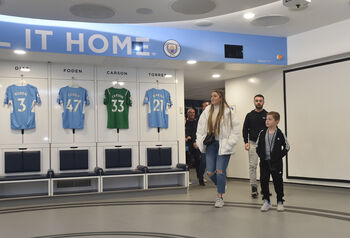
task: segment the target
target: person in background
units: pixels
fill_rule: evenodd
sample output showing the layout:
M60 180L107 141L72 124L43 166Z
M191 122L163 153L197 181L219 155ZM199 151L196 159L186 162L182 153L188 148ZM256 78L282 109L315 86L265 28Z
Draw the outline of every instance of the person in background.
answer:
M205 186L205 183L208 181L204 178L204 174L206 169L206 162L205 153L202 153L199 151L201 157L200 160L200 167L199 171L203 172L203 181L199 181L199 182L201 186ZM210 106L210 102L208 101L204 101L202 104L202 111L197 118L197 127L198 125L199 118L202 113L209 104ZM197 147L197 142L194 142L194 148L199 150L198 145Z
M206 185L204 183L203 177L205 169L201 155L201 154L196 144L196 139L197 121L195 115L195 109L191 108L190 107L187 111L187 117L185 127L185 135L186 139L185 140L188 147L188 151L187 155L189 156L188 163L193 164L196 170L196 174L200 185L202 186Z
M249 174L251 189L251 198L258 198L257 178L257 174L258 156L256 152L256 142L258 134L260 131L266 128L265 122L267 113L267 111L263 109L264 103L264 95L259 94L254 97L254 101L255 109L248 113L245 118L243 126L243 137L245 145L245 150L249 151L248 152L249 162Z
M282 159L287 153L290 149L288 141L286 137L283 133L277 126L280 120L280 116L278 112L271 111L267 114L266 123L267 128L261 131L258 136L257 143L256 151L260 158L260 181L262 192L264 202L261 208L262 212L268 211L271 207L269 186L270 176L271 174L273 181L275 191L277 195L277 211L284 211L283 199L284 195L283 188L283 163Z
M206 107L199 119L197 130L197 145L201 152L206 154L207 174L217 187L217 195L214 207L220 208L224 206L223 195L226 190L226 171L231 154L233 154L235 146L239 139L239 124L232 110L227 103L224 96L224 92L221 90L213 90L211 94L211 105ZM215 140L211 143L206 145L203 143L208 134L212 134L215 136Z
M206 107L210 105L210 102L208 101L204 101L202 104L202 111L199 115L198 118L199 121L199 118L203 111L204 111Z

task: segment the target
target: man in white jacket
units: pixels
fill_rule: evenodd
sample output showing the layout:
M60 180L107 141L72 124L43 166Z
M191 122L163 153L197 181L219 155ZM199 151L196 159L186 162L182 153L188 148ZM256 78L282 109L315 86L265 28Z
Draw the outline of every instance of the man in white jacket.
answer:
M206 166L208 175L217 187L217 194L215 206L219 208L224 206L223 195L226 188L226 171L231 154L234 154L234 148L239 139L240 135L239 123L236 119L235 114L225 100L223 91L219 90L214 90L211 94L211 105L206 108L201 115L198 123L196 136L197 138L197 145L202 153L206 153ZM204 144L205 138L211 133L215 139L208 143Z

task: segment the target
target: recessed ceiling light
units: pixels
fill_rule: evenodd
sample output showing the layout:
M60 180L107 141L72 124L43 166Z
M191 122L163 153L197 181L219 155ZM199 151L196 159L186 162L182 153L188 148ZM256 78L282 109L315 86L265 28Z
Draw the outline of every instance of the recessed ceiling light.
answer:
M251 12L248 12L243 15L244 18L249 20L250 19L254 18L255 16L255 14Z
M288 23L290 19L289 18L285 16L272 15L270 16L266 16L255 18L254 20L250 21L250 23L256 26L269 27L280 25L282 25Z
M23 72L30 72L31 71L30 68L20 68L20 71Z
M17 54L22 55L26 54L26 51L22 50L14 50L14 53Z
M255 78L249 78L248 81L249 82L255 84L253 83L257 83L257 79Z
M212 22L208 20L198 20L195 24L198 26L203 27L207 27L213 25L213 22Z
M89 3L83 3L75 5L74 5L69 8L70 12L75 16L84 18L95 19L107 19L112 17L115 15L115 11L109 7L97 4Z
M213 74L212 77L215 78L220 78L222 76L219 74Z
M172 78L173 76L169 74L167 74L166 73L165 78Z
M175 0L170 2L170 5L171 9L178 13L184 14L187 15L197 15L209 13L215 9L217 5L215 0Z
M187 64L196 64L198 62L195 60L189 60L188 59Z
M154 13L153 12L153 10L148 8L138 8L136 11L137 13L146 15Z

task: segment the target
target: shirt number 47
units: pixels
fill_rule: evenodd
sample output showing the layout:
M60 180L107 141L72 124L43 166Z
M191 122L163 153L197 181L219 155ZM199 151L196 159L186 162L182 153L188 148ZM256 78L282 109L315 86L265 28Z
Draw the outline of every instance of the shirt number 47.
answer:
M70 112L74 111L72 112L76 112L81 102L81 100L75 99L73 101L75 104L74 110L73 111L73 106L71 102L71 98L70 100L69 98L66 106L66 110L67 108Z

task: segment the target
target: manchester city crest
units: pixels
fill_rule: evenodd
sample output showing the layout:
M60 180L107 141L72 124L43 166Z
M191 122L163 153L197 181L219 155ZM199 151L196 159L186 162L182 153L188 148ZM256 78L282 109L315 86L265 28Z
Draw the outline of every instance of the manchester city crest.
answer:
M180 54L181 50L181 46L180 45L177 41L173 40L169 40L165 42L164 47L164 51L166 55L172 58L176 57Z

